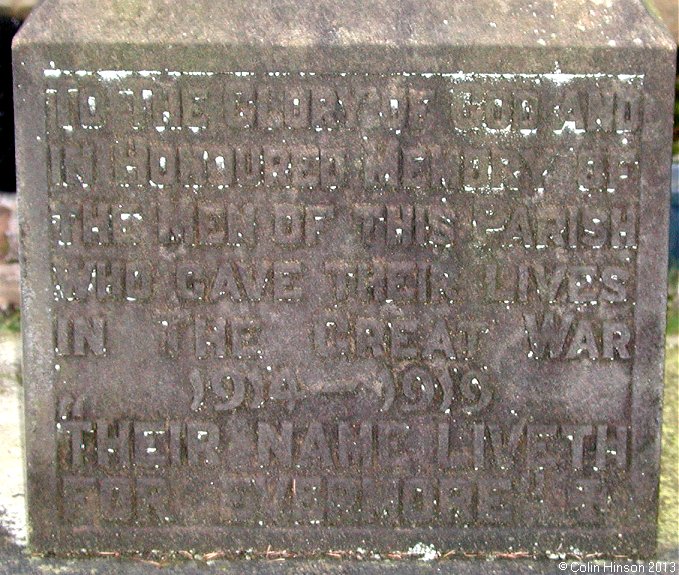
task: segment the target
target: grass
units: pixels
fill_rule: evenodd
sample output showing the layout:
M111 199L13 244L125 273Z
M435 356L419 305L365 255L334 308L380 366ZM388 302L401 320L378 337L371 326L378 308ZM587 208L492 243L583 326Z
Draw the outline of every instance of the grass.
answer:
M668 289L669 295L667 321L667 339L663 409L662 444L660 491L660 509L658 523L658 550L660 555L666 554L674 558L679 548L679 354L679 303L677 296L679 292L679 268L673 266L669 274Z
M679 292L679 266L673 264L669 271L668 284L668 303L667 316L666 335L671 338L671 337L679 335L679 300L678 296Z
M669 310L667 320L667 336L675 336L679 335L679 313L675 310Z
M21 328L20 315L19 311L15 310L7 314L0 315L0 336L4 333L11 333L13 334L20 333Z

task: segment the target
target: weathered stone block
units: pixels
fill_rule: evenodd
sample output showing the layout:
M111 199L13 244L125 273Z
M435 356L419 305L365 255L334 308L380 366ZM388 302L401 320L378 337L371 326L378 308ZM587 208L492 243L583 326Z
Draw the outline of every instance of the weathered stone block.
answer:
M23 276L27 445L31 543L36 550L280 548L304 552L350 549L405 550L417 543L476 551L559 549L648 555L654 547L658 472L674 45L637 1L619 1L609 6L569 2L318 2L113 1L105 3L49 0L32 16L15 43Z

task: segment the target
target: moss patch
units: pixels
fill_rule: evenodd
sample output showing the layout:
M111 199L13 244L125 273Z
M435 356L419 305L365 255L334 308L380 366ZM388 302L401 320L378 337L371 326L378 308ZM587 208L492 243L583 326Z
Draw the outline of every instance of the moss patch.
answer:
M14 334L20 332L20 328L21 324L20 315L19 311L14 311L7 314L0 315L0 334L9 332Z

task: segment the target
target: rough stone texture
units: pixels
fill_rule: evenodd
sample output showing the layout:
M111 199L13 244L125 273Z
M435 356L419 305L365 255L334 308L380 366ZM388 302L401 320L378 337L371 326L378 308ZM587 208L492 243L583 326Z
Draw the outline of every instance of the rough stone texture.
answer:
M367 549L382 553L420 549L484 551L551 550L649 555L654 549L657 499L674 44L638 2L379 2L271 2L65 1L47 2L32 15L15 44L22 255L30 544L35 550L284 549L302 552Z

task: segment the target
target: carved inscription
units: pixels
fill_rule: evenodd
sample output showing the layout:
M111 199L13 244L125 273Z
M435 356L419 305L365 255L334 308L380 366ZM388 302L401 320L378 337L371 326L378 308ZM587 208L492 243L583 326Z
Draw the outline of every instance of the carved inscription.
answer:
M639 236L640 138L644 115L643 76L604 74L353 74L49 70L44 70L51 243L56 444L63 520L71 526L170 528L194 525L268 527L319 525L339 530L358 526L426 528L508 527L566 528L616 524L632 457L629 394L638 333L634 322ZM212 500L210 511L195 499L195 491ZM600 400L597 418L586 406Z

